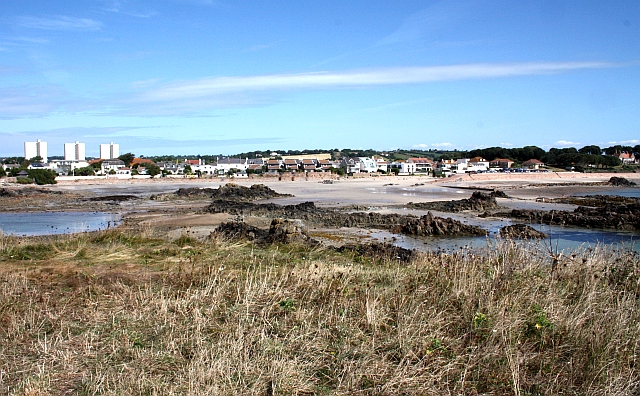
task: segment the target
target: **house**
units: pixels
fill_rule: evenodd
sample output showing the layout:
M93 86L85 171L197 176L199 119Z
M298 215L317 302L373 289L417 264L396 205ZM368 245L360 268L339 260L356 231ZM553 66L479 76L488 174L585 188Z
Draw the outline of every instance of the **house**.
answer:
M205 161L202 159L184 159L184 163L185 165L189 165L193 168L194 166L205 165Z
M408 161L406 162L415 164L416 168L415 174L416 173L428 173L432 172L434 167L434 163L431 159L427 158L413 158L413 157L406 160Z
M389 166L388 162L380 158L376 160L377 165L378 169L379 170L386 173L389 169L388 164Z
M132 175L132 173L131 168L127 167L123 167L116 170L116 175L121 178L131 177Z
M397 169L398 173L407 174L412 174L416 172L416 164L408 161L398 160L399 161L394 161L389 164L389 166L390 170Z
M539 169L544 166L544 163L536 159L531 159L526 161L522 164L524 168L533 169Z
M329 171L334 168L336 168L335 163L330 160L326 159L322 159L317 162L322 171Z
M160 168L160 169L173 175L184 174L184 172L185 164L183 163L161 162L156 163Z
M272 173L276 172L281 169L283 164L281 160L273 159L269 159L267 162L267 170Z
M289 171L295 171L299 169L299 160L295 159L285 159L284 161L285 169Z
M618 157L621 161L623 165L634 164L636 163L636 159L633 153L623 152L618 155Z
M259 164L249 164L248 167L247 171L251 171L253 173L262 173L263 169L263 166Z
M303 159L302 162L302 167L304 171L308 172L312 172L317 170L318 168L318 163L316 159Z
M214 175L216 174L218 169L215 165L209 164L205 164L203 159L202 161L201 159L201 164L197 165L191 165L192 171L194 174L203 175Z
M101 173L106 174L110 173L112 170L116 171L121 168L125 168L125 164L122 160L116 159L108 159L101 162Z
M346 173L349 174L360 173L360 163L358 159L347 157L346 157L341 160L340 164L340 168L344 168Z
M514 161L508 159L500 158L495 158L494 160L490 161L490 164L489 164L491 168L500 168L505 169L509 168L513 165Z
M490 165L489 161L481 157L474 157L468 160L468 170L478 172L485 172L489 169Z
M236 158L232 157L217 157L217 171L220 175L228 172L232 169L236 169L242 171L246 171L247 167L248 169L247 159Z
M134 158L130 164L130 165L132 168L136 166L136 165L141 166L143 166L147 164L155 164L152 160L144 158Z
M358 159L359 167L359 171L363 173L376 173L378 169L378 167L377 163L373 158L365 157L359 157Z

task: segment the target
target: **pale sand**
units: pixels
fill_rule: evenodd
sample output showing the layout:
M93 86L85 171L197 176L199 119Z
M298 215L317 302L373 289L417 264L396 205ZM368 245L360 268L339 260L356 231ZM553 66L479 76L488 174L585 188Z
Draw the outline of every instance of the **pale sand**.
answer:
M473 188L503 190L511 197L527 200L534 200L538 197L555 197L581 192L594 192L611 191L617 187L593 186L589 184L608 181L612 176L624 177L640 184L640 173L610 174L567 173L534 173L466 175L443 179L438 179L422 176L387 176L348 178L336 181L332 184L322 184L318 178L309 178L299 177L294 181L279 181L272 177L245 179L168 179L100 180L64 181L53 187L60 190L93 192L99 194L147 194L169 192L185 187L216 188L225 183L231 182L241 185L265 184L279 193L291 194L296 197L276 199L271 201L283 203L295 203L307 201L313 201L322 206L362 205L367 206L379 206L439 200L446 200L466 198L470 196Z

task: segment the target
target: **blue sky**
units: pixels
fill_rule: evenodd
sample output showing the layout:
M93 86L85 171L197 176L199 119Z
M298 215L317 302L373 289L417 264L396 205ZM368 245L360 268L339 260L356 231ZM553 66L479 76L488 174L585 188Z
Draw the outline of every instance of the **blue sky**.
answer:
M459 148L537 145L544 148L588 145L639 144L640 133L640 2L636 1L384 1L280 1L276 2L196 0L114 1L101 0L67 1L7 1L0 4L0 156L21 155L23 142L39 139L49 142L49 155L62 155L63 143L78 140L87 144L87 156L98 156L98 143L118 142L122 151L145 155L172 154L229 154L257 149L352 148Z

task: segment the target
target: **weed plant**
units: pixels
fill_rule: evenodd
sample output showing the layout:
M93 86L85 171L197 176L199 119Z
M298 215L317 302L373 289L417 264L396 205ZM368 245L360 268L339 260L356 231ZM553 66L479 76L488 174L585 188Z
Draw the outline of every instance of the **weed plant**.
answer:
M0 236L0 394L32 395L61 394L161 395L184 394L220 395L403 394L629 395L640 392L640 374L636 365L640 351L639 256L631 251L600 248L575 251L553 264L545 247L502 241L483 251L462 249L452 254L423 254L410 263L386 261L300 245L259 246L213 239L202 242L186 236L172 243L150 229L111 230L89 234L28 239Z

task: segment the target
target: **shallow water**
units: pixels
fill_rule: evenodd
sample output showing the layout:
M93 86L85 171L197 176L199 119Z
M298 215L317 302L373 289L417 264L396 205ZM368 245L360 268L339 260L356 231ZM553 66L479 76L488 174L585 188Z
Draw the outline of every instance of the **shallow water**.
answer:
M539 243L551 248L555 251L574 250L573 249L594 247L598 245L605 245L620 248L631 249L640 253L640 233L629 231L584 229L580 228L542 225L536 224L531 227L548 234L549 238L537 241L528 241L532 243ZM391 233L387 231L375 231L369 234L370 237L380 241L389 242L397 246L422 251L430 251L441 250L450 251L465 247L483 248L499 239L497 232L499 227L491 226L489 235L485 237L413 237ZM503 223L501 226L507 225Z
M25 213L0 213L0 229L3 233L8 235L25 236L66 234L93 231L105 229L109 227L116 226L120 223L121 215L117 214L100 212L27 212Z
M577 196L598 195L607 195L628 197L635 198L640 198L640 187L622 187L620 188L615 188L595 189L585 192L576 193L571 195Z

